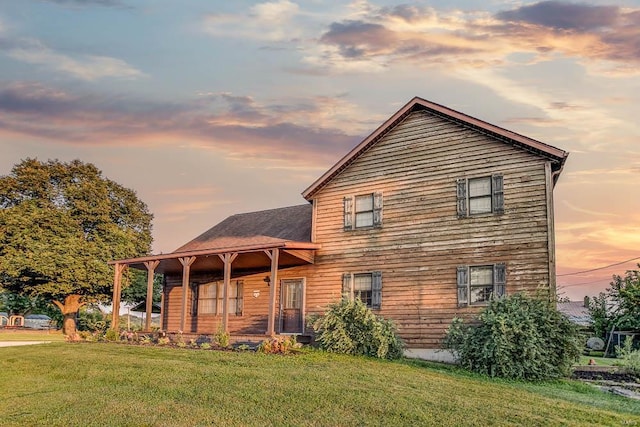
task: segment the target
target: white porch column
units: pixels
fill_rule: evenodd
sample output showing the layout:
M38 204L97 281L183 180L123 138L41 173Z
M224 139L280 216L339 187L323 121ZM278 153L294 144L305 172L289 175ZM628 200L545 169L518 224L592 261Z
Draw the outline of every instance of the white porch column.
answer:
M279 255L279 251L278 247L273 249L264 251L271 260L271 270L269 299L268 327L265 335L271 336L275 336L275 321L276 299L276 289L278 285L277 278Z
M223 318L222 329L224 333L228 332L228 300L230 283L231 273L231 267L232 263L238 255L237 253L227 253L223 254L218 254L219 258L223 261L224 265L224 273L223 296Z
M185 331L186 322L187 306L188 287L190 274L190 267L197 258L193 256L191 257L186 257L178 258L183 267L182 290L182 305L180 325L180 331Z
M151 327L151 319L153 299L153 292L154 276L155 268L159 265L160 261L158 260L144 262L144 264L147 269L147 285L146 308L145 331L150 331Z

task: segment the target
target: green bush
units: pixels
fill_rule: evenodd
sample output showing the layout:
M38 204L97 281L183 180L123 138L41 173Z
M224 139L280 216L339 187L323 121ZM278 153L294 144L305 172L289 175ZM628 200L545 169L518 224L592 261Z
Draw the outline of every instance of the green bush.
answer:
M111 321L99 309L91 308L86 309L82 308L79 312L77 320L77 331L100 332L104 332L110 327Z
M108 341L118 341L119 339L119 332L113 329L110 329L106 331L105 335L105 339Z
M403 356L403 344L397 333L395 325L390 321L377 316L359 299L349 301L345 299L337 303L330 304L325 314L312 320L311 324L316 334L316 340L321 348L330 352L358 355L363 355L385 359L397 359Z
M230 345L230 334L227 332L223 331L222 326L220 326L218 330L214 335L212 341L219 347L225 349L229 347Z
M640 350L633 350L633 339L628 337L624 341L624 346L616 346L616 355L619 360L617 364L621 366L634 375L640 375Z
M491 376L515 379L538 380L556 378L569 375L573 364L579 357L582 347L578 328L556 309L555 304L544 298L531 298L519 293L511 296L491 300L488 305L479 315L476 322L465 324L459 319L454 319L447 332L445 346L453 351L461 366L469 370Z

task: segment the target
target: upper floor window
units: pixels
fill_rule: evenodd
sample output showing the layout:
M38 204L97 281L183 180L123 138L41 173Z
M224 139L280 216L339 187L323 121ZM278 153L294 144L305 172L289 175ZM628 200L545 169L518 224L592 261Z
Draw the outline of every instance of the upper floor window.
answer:
M458 305L461 306L480 304L488 302L492 295L498 297L505 295L506 277L506 266L503 262L498 264L475 266L458 266L457 272Z
M457 180L457 213L459 218L474 215L488 213L496 213L500 214L504 212L503 175L494 175L485 177L471 178L463 178Z
M347 273L343 274L343 297L350 299L357 298L364 302L367 307L374 309L380 309L381 305L382 287L382 279L381 272L377 271L376 272L358 273Z
M382 192L376 192L367 194L347 197L344 198L344 230L351 230L360 228L381 227L382 223Z

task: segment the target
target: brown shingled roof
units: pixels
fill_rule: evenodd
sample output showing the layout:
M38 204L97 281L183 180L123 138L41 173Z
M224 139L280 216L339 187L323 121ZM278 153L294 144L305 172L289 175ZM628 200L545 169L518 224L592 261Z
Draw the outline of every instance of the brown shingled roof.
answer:
M229 217L173 252L186 252L207 249L213 249L238 246L245 246L260 244L282 243L286 241L305 242L311 242L312 204L294 206L234 215Z

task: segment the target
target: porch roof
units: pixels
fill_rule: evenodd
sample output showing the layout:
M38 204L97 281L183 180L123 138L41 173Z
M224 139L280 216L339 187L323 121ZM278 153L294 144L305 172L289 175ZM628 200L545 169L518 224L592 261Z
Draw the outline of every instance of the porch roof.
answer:
M301 205L234 215L229 217L171 253L110 261L109 264L119 264L146 271L145 262L159 261L155 271L159 273L178 273L182 271L182 265L178 259L185 257L197 257L191 267L191 271L222 271L224 264L218 255L229 253L238 253L237 257L233 263L233 272L257 272L269 270L272 263L266 251L280 248L279 268L284 268L313 263L315 250L321 246L311 242L311 225L312 205Z

